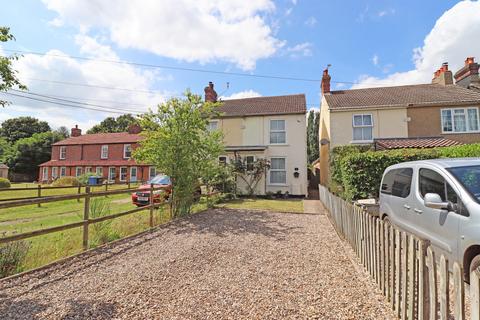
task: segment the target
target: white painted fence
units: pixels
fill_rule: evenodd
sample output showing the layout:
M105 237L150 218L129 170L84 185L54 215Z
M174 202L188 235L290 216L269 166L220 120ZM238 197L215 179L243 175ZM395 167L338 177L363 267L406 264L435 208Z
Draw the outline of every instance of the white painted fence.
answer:
M357 206L347 202L331 193L320 184L319 188L321 201L329 212L329 216L338 234L346 240L352 247L360 260L379 287L399 319L450 319L461 320L465 319L480 320L480 269L471 273L469 291L463 280L463 267L455 261L453 268L453 274L449 273L447 260L443 255L437 260L428 241L420 239L413 235L399 230L370 215ZM469 297L469 303L465 304L465 297Z

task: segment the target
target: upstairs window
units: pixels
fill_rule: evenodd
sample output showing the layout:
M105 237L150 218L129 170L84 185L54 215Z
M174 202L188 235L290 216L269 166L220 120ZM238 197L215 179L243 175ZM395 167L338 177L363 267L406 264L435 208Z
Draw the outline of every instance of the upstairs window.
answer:
M373 140L373 120L371 114L357 114L353 116L353 141L358 142L369 142Z
M131 145L129 144L125 144L124 147L124 153L123 157L126 159L132 158L131 157Z
M60 150L59 158L63 160L64 159L66 159L66 146L62 146L61 145Z
M286 131L285 120L270 120L270 144L285 144L286 142Z
M108 159L108 145L102 145L101 150L101 159Z
M478 108L474 107L472 108L462 108L442 109L441 111L442 133L456 133L479 132L479 123Z

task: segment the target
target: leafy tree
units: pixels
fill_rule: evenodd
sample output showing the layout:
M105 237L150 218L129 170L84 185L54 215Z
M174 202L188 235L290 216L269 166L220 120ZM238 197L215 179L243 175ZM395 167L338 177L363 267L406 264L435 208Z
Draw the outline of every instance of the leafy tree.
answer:
M36 133L30 137L17 140L5 157L6 163L14 173L27 174L33 179L38 179L38 165L51 159L51 148L52 144L65 138L57 132L50 132Z
M35 118L26 116L28 117L21 117L8 119L4 121L1 125L0 130L0 136L7 140L10 143L14 143L19 140L23 138L27 138L37 133L41 133L51 131L50 127L47 122L39 120Z
M243 159L238 155L233 162L234 168L234 172L237 178L241 180L245 183L247 190L247 194L250 196L255 195L258 184L265 175L270 166L269 160L259 158L251 163L247 163L246 159Z
M0 138L0 162L1 164L4 160L4 158L8 151L10 147L10 145L7 141L7 140L1 137Z
M311 163L319 158L319 126L320 116L319 112L315 112L314 110L310 110L307 121L307 148L308 162Z
M209 119L216 115L215 108L217 104L202 101L200 96L187 92L184 99L173 98L159 106L157 112L150 112L139 117L143 130L142 134L144 138L134 153L134 158L138 161L155 165L158 171L170 176L173 186L173 190L170 203L172 217L189 214L194 200L194 192L205 171L205 165L214 161L218 161L218 157L223 150L222 135L220 131L208 131L208 125Z
M124 132L128 131L128 127L132 124L138 123L138 119L133 116L134 115L128 114L124 114L126 115L121 115L116 118L112 117L108 117L101 122L100 124L96 125L87 131L88 134L97 133L107 133Z
M27 88L25 85L21 84L16 75L17 71L12 68L12 61L18 60L19 56L14 54L8 57L0 57L0 75L1 79L0 84L0 91L4 92L16 86L22 90L26 90ZM7 42L15 39L13 35L10 33L10 29L7 27L0 27L0 42ZM0 99L0 105L4 108L9 102Z

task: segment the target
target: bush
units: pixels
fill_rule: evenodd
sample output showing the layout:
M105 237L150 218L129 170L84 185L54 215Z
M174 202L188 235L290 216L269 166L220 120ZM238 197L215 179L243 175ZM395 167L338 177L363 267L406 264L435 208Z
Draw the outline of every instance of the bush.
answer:
M23 263L26 256L28 252L29 246L27 242L23 241L15 241L0 246L0 278L6 277L17 273L23 271Z
M52 183L53 186L79 186L80 184L79 180L75 177L70 176L67 176L59 178Z
M92 172L88 172L83 174L77 178L78 182L82 185L87 185L89 177L94 176L96 176L96 174Z
M91 225L92 233L92 241L91 246L94 247L101 245L120 238L120 235L112 230L111 226L113 222L112 219L99 222L95 223ZM110 202L105 199L101 198L92 198L90 204L90 218L94 219L110 215L111 211Z
M9 180L5 178L0 178L0 189L3 188L10 188L11 186L11 184Z

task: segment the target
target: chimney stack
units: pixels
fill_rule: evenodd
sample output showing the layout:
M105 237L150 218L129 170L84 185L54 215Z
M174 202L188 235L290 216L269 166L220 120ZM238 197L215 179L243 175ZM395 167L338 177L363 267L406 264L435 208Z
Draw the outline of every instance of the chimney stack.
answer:
M131 134L139 134L142 130L140 125L135 123L130 125L129 125L128 129L128 133Z
M78 125L75 125L75 128L72 128L71 131L71 137L76 137L81 136L82 132L82 130L78 128Z
M459 70L455 73L454 77L457 85L467 88L473 83L480 85L479 70L479 64L474 62L474 57L467 57L465 61L465 65Z
M432 80L432 84L450 85L454 84L453 83L453 76L452 72L448 69L448 63L446 62L442 64L441 68L436 71Z
M214 85L213 82L209 82L208 86L204 88L205 96L205 101L208 102L216 102L217 100L217 93L214 89Z
M321 83L321 91L322 95L330 92L330 83L331 77L328 73L328 66L323 72Z

